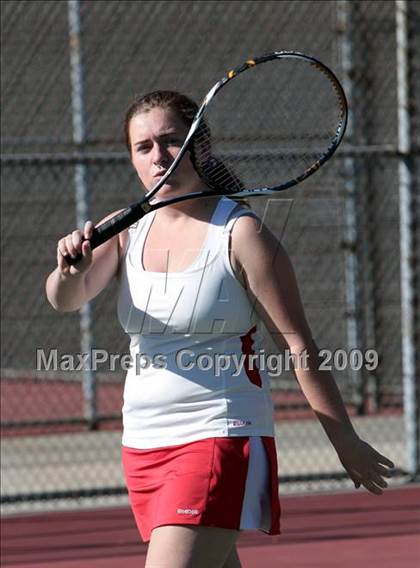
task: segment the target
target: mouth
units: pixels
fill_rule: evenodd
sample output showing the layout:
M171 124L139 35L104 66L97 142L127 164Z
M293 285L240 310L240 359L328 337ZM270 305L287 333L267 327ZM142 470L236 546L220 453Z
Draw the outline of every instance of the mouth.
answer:
M160 171L153 175L154 178L160 178L164 176L166 174L167 170L164 170Z

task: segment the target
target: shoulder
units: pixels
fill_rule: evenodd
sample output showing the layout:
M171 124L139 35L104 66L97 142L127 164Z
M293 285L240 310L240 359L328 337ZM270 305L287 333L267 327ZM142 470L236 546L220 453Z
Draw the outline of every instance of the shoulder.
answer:
M277 287L279 281L293 283L295 278L293 265L287 252L280 241L266 225L257 217L247 216L239 217L233 227L231 234L230 256L232 267L236 275L248 290L251 287L259 288L268 286L268 281Z
M262 266L263 264L272 263L275 257L287 257L287 253L282 246L279 240L268 228L257 215L241 215L235 222L232 231L232 242L231 247L233 258L243 267L250 264Z

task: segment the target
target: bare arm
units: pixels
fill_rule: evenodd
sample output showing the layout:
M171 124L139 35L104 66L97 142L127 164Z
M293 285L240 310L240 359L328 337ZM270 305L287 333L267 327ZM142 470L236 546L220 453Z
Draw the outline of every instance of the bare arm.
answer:
M303 352L307 354L302 368L295 367L295 374L305 396L335 448L343 464L357 487L361 483L373 493L381 494L381 487L386 487L386 483L380 475L388 476L388 470L383 466L394 467L393 463L359 439L353 427L336 383L331 372L319 369L320 361L315 343L305 315L292 265L287 254L281 245L268 229L264 227L259 231L259 222L249 217L242 217L236 222L232 234L232 253L235 269L240 271L247 290L267 328L280 350L287 346L296 357Z
M124 245L126 237L125 232L111 239L92 252L90 248L89 239L92 233L93 225L89 220L85 225L83 232L77 230L59 240L57 248L57 266L47 279L46 284L46 292L49 302L57 311L68 312L77 310L102 291L117 273L119 265L120 251ZM80 252L84 256L76 265L70 266L63 257L69 254L74 256ZM104 221L113 216L115 212L103 219ZM86 240L82 244L82 235Z

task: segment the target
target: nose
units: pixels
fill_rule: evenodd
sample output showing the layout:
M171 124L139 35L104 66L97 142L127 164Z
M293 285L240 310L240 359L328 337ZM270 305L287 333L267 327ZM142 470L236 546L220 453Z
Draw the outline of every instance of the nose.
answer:
M163 166L167 164L168 160L168 156L164 145L159 143L160 142L155 142L153 149L152 159L154 164Z

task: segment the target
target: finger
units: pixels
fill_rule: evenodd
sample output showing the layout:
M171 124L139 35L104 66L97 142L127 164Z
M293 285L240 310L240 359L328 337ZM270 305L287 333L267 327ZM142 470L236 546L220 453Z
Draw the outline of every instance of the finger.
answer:
M82 240L82 234L80 230L76 230L72 232L72 241L75 248L77 252L80 252L83 238Z
M388 487L388 485L386 481L378 474L377 474L374 472L373 471L370 475L370 479L376 484L381 487L384 488Z
M377 495L381 495L383 494L383 490L374 483L371 481L365 481L367 482L363 482L363 486L371 493Z
M61 239L57 244L57 251L63 256L64 256L68 253L66 245L65 239Z
M376 472L382 476L390 478L393 476L393 472L392 469L390 469L379 464L376 467Z
M354 484L354 485L356 489L360 488L361 484L361 477L357 472L351 471L353 472L347 471L348 474Z
M395 464L389 459L378 452L376 450L376 456L378 459L379 463L380 463L387 466L392 469L393 469L395 468Z
M92 222L90 221L86 221L84 229L84 238L86 239L90 239L92 235L94 226Z
M75 258L79 251L76 248L73 239L73 233L65 237L65 246L68 253L71 257Z
M62 263L62 266L68 266L68 264L65 260L65 257L70 256L70 253L67 247L67 241L65 237L58 242L57 251L58 249L58 254L60 254Z
M64 258L63 254L62 253L59 248L58 246L57 248L57 265L61 273L62 272L69 267L68 266L68 265Z
M82 251L81 251L83 256L86 260L90 261L92 257L92 252L90 242L91 241L87 240L82 243Z

